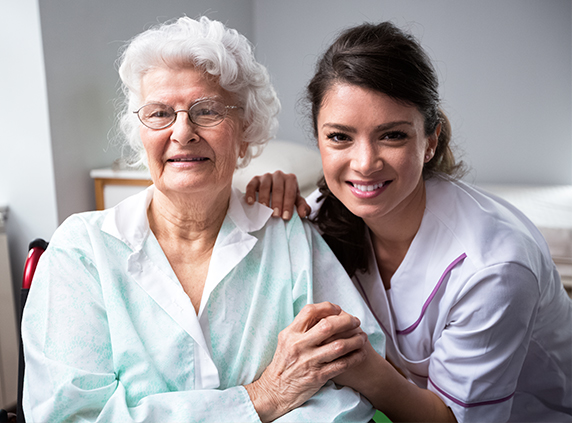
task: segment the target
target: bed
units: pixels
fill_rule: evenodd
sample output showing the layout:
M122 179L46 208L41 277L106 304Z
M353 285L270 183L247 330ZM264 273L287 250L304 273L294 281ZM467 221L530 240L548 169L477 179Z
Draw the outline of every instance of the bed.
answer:
M253 176L260 175L269 172L271 173L277 170L281 170L285 173L292 173L296 175L300 188L301 194L305 197L316 189L316 184L322 173L322 165L319 151L303 144L280 140L272 140L267 145L260 156L252 160L246 168L238 170L235 174L233 180L233 185L244 192L247 184Z
M524 185L479 184L479 187L513 204L525 214L540 230L548 243L552 257L559 271L562 282L568 293L572 298L572 185L548 185L542 186Z

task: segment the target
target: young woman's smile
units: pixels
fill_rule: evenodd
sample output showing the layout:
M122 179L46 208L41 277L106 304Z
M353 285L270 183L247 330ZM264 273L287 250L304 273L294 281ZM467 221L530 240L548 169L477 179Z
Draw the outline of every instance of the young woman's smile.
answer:
M398 102L383 94L349 84L336 84L326 94L317 118L318 143L322 157L324 176L331 191L351 212L367 221L391 216L398 217L405 209L409 215L414 210L424 212L424 185L422 177L422 170L428 154L431 158L437 143L437 134L425 136L423 115L414 107Z
M371 182L365 182L355 180L351 181L347 181L351 191L357 198L369 199L377 196L382 193L391 181L381 182L377 183Z

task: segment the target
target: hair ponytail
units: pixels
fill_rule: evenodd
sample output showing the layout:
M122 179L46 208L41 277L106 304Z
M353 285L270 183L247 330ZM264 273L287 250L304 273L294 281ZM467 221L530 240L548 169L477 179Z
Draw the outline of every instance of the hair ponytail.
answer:
M324 199L316 216L313 220L320 230L324 239L332 250L351 278L357 270L366 271L368 266L366 243L366 226L364 220L355 215L337 198L333 194L328 187L324 177L322 176L317 184L321 195L318 200Z
M465 172L465 164L461 161L457 161L454 155L450 145L452 137L452 133L450 121L442 110L438 109L439 122L440 126L440 132L438 137L438 141L435 153L432 159L424 165L423 172L424 179L428 179L434 176L441 176L453 178L460 178Z

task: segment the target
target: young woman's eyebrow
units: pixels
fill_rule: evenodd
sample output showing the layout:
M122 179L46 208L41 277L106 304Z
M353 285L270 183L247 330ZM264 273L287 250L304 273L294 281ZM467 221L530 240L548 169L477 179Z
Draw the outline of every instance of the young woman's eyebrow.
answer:
M409 121L395 121L382 124L377 126L376 129L379 131L383 131L387 130L392 129L395 127L405 125L409 126L413 126L413 123Z
M352 126L334 123L327 123L322 124L323 129L329 128L349 133L355 133L356 129ZM379 125L374 129L381 131L391 129L397 126L404 125L413 126L412 122L404 120L405 121L395 121L386 123Z
M327 129L327 128L340 131L342 132L353 133L357 130L353 127L345 125L333 123L326 123L322 125L322 129Z

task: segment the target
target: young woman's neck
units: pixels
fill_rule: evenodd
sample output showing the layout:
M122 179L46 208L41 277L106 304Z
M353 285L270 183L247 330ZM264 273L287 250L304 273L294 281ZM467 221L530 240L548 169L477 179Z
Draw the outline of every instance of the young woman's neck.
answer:
M402 204L400 208L385 216L375 219L363 219L370 230L371 239L379 270L386 289L390 289L392 276L398 269L405 257L410 246L418 231L422 221L425 210L426 199L424 182L422 181L418 193L406 202Z

